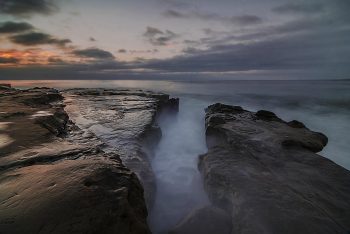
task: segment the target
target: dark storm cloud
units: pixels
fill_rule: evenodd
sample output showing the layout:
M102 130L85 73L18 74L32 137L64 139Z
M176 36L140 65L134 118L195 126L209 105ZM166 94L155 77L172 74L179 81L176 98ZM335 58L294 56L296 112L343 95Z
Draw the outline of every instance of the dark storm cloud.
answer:
M57 10L57 6L54 4L52 0L1 0L0 3L0 13L4 13L17 16L29 16L29 15L37 13L42 14L46 14L46 15L54 12Z
M10 21L6 22L0 23L0 34L3 33L17 33L34 29L34 27L30 24L23 22L13 22Z
M16 58L12 57L0 57L0 64L9 64L18 63L20 60Z
M99 59L113 59L115 58L113 54L107 51L101 49L95 48L87 48L89 49L78 50L74 50L73 53L75 55L81 57Z
M286 3L286 4L278 6L272 9L274 12L283 14L286 13L318 13L324 10L324 6L322 4L318 3Z
M16 35L9 37L10 41L14 43L26 46L41 45L48 44L60 46L65 46L66 44L72 42L68 39L58 39L48 34L37 32L31 32L29 33L28 33Z
M179 37L177 34L169 30L167 30L163 31L157 28L151 27L148 26L145 33L143 35L149 43L150 43L155 46L163 46L167 45L175 39Z
M205 21L218 21L226 23L230 23L242 26L251 25L257 24L262 22L261 18L255 15L247 15L249 14L244 15L230 16L232 17L225 16L215 13L205 12L197 10L194 10L190 12L183 12L176 10L171 9L164 12L163 11L163 16L170 18L185 19L197 19Z

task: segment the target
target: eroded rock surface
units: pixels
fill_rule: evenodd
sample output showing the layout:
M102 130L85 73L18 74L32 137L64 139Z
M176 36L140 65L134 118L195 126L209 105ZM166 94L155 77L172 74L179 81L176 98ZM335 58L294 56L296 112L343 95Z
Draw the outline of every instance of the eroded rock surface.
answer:
M164 109L166 111L178 111L178 99L169 99L169 95L150 92L140 91L99 89L73 89L68 90L64 93L67 113L79 128L83 130L85 135L94 134L105 143L104 150L108 152L117 152L126 166L138 175L143 185L145 192L145 196L148 207L152 207L156 188L154 175L151 167L150 160L153 155L153 148L157 144L161 137L161 131L156 122L156 117L158 113Z
M66 92L68 108L77 108L76 116L72 114L71 119L64 109L64 98L57 90L45 88L37 88L29 90L4 89L0 91L0 228L0 234L18 233L150 233L146 220L147 212L143 189L136 174L125 166L121 159L144 163L149 163L142 155L147 153L142 142L148 142L148 132L156 131L159 138L159 132L152 127L157 110L168 100L169 96L140 92L134 95L129 91L121 92L109 91L111 95L100 96L91 94L97 90L78 90ZM77 125L71 121L76 119Z
M316 153L321 150L327 143L327 137L320 133L312 132L298 121L286 122L277 117L273 112L261 111L254 113L244 110L240 107L229 106L221 104L215 104L206 109L206 132L208 152L200 157L199 167L204 179L205 187L210 199L214 205L223 209L231 216L233 234L256 234L305 233L309 234L338 233L350 233L350 172Z

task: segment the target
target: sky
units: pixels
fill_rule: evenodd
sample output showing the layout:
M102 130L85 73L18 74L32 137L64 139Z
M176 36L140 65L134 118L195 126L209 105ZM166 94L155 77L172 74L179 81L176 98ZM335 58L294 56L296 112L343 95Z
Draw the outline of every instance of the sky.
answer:
M350 79L350 0L163 0L0 0L0 79L164 79L188 79L193 78L204 79L208 78L219 79Z

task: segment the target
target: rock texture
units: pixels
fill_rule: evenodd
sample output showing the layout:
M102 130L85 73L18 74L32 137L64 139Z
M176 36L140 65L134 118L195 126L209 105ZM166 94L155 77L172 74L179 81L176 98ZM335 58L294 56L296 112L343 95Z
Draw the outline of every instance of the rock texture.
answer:
M154 175L151 167L150 160L153 155L153 148L157 144L161 137L161 131L156 122L156 117L162 111L171 111L178 112L179 99L169 99L169 95L142 91L95 89L73 89L67 90L64 94L65 98L66 110L70 117L79 128L83 130L85 135L94 134L104 143L103 149L108 152L117 152L126 166L134 172L135 172L141 181L145 191L146 202L149 208L153 206L155 192L156 188Z
M250 112L238 107L219 104L214 104L206 109L206 132L208 152L200 157L199 167L204 179L205 187L210 199L214 205L223 209L231 216L232 234L267 234L282 233L286 234L305 233L309 234L338 233L350 233L350 172L316 153L321 150L327 143L327 137L320 133L312 132L298 121L286 122L277 117L274 113L266 111Z
M143 143L157 131L159 137L160 132L152 127L158 109L167 102L169 96L138 92L132 95L130 91L108 91L115 96L100 96L92 93L97 90L66 91L67 101L57 90L46 88L38 88L22 91L9 88L0 90L0 234L26 233L150 233L147 223L147 212L143 189L136 174L125 166L121 159L141 158L146 162L143 156ZM69 103L68 109L75 107L80 111L71 120L65 109L65 102ZM120 97L120 109L109 109L117 101L112 97ZM103 135L103 131L110 126L114 134ZM108 143L118 143L114 148ZM88 129L85 120L91 122ZM77 126L73 121L76 116ZM109 103L106 107L103 103Z

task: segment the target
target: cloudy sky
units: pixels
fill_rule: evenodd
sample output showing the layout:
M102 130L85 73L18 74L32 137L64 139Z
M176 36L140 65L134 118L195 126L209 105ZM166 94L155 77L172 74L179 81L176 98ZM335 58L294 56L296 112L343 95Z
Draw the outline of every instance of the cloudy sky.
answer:
M202 78L230 78L234 79L255 78L280 79L350 79L350 0L173 0L0 0L0 79L130 79L153 79Z

